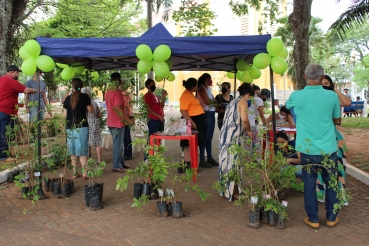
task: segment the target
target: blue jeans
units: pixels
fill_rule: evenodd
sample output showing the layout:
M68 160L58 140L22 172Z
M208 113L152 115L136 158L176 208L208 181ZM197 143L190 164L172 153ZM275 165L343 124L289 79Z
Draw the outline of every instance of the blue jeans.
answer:
M302 180L303 179L302 172L302 167L303 166L299 165L294 166L298 169L295 173L296 178L300 178Z
M131 132L129 127L127 126L126 125L124 132L124 157L128 158L132 158L132 147Z
M2 152L8 150L7 138L6 137L6 126L10 125L12 128L14 125L14 121L11 117L11 116L2 112L0 112L0 160L6 160L8 157L7 153Z
M29 110L29 120L33 122L37 121L37 117L38 107L30 107ZM40 120L43 120L44 119L45 109L41 108L43 109L40 109Z
M159 120L149 119L148 123L147 123L149 131L149 136L150 136L155 133L159 131L161 126L161 121Z
M314 223L318 222L318 204L316 190L317 173L319 167L315 166L311 166L309 172L304 167L302 170L302 178L304 182L304 196L305 210L309 217L309 221ZM337 197L337 193L334 189L329 187L329 180L330 178L327 169L321 167L322 178L327 188L326 191L325 203L326 211L326 219L329 221L335 221L338 213L334 214L334 204L338 203ZM324 159L324 155L310 155L301 153L300 157L302 166L309 164L320 164ZM328 158L333 161L337 166L337 152L330 154ZM337 174L335 170L331 170L333 174Z
M117 169L121 168L125 165L124 163L124 159L122 153L122 152L124 148L124 142L123 144L125 128L126 127L118 128L109 127L109 129L112 135L113 145L113 169Z
M212 140L214 132L215 126L215 111L206 111L205 114L204 133L204 145L202 146L200 146L200 161L204 161L205 159L205 150L206 148L207 157L208 159L212 158Z

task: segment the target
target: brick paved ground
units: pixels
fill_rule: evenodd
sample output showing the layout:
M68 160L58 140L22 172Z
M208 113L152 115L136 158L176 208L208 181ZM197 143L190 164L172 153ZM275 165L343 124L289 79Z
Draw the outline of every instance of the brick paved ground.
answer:
M68 199L58 199L56 195L46 193L51 198L37 202L33 207L28 200L18 199L19 190L12 184L4 184L0 186L0 245L83 245L87 244L92 245L369 245L369 216L368 212L369 198L369 187L349 177L347 182L352 196L348 207L343 208L339 215L340 223L333 229L327 228L324 224L324 204L319 204L321 226L319 230L310 229L303 222L305 215L303 204L303 194L292 190L286 191L286 200L290 201L288 211L290 219L285 230L281 230L265 225L258 229L247 228L248 216L248 210L246 205L241 209L217 195L215 191L211 188L217 178L217 168L202 170L198 178L198 184L211 195L206 202L202 203L197 195L192 193L184 194L179 198L184 204L184 211L187 216L181 219L157 218L155 201L151 201L141 212L131 208L133 191L131 187L123 193L115 191L115 180L123 175L110 172L111 162L111 148L104 151L104 158L108 164L103 176L97 182L104 182L103 210L97 211L91 211L85 207L83 187L87 182L80 179L75 180L76 192ZM181 158L178 143L172 142L167 142L168 152L175 161ZM133 167L137 165L137 152L134 160L128 161ZM214 141L214 150L218 141ZM23 214L24 207L28 213Z

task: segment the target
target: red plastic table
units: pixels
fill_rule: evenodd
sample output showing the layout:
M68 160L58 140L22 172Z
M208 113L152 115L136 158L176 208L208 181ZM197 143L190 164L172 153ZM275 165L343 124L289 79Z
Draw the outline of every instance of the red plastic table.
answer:
M191 167L196 170L193 176L193 182L196 182L196 177L198 170L198 137L197 133L194 133L190 135L180 135L172 136L166 135L152 134L150 137L150 147L154 147L155 143L156 145L160 145L160 141L161 139L168 140L187 140L189 141L189 145L191 158ZM154 154L154 150L150 150L149 154L152 155Z

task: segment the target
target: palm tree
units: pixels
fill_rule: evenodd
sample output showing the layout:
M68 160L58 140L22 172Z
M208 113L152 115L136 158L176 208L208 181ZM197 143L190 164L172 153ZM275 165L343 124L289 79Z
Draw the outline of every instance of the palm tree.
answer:
M329 29L330 31L338 33L338 34L341 38L343 33L344 35L346 31L364 23L366 17L369 12L369 0L350 0L351 3L347 11L341 14L341 16L333 23ZM338 3L341 0L337 0Z
M169 16L169 10L171 9L173 2L172 0L133 0L137 2L137 6L138 5L143 1L146 1L147 3L147 20L148 28L149 30L152 26L152 15L153 11L156 15L158 13L161 7L164 7L164 13L162 18L165 20L168 20ZM132 2L132 0L120 0L121 5L123 5L128 2Z

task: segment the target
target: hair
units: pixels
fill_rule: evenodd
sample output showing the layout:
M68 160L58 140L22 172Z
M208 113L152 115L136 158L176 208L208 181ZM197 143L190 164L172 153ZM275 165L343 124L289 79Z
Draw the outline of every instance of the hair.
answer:
M191 78L186 79L188 80L183 80L183 86L188 90L190 90L196 86L198 82L196 79L191 77Z
M225 85L227 85L229 90L231 87L231 83L229 82L224 82L223 81L222 86Z
M271 93L269 89L264 88L264 89L261 90L259 94L261 95L259 96L264 95L265 95L267 99L271 99L270 98Z
M72 79L72 84L73 92L71 96L70 102L72 110L76 110L75 109L79 101L81 93L81 88L83 88L83 84L81 79L79 78L76 78Z
M204 86L204 85L206 81L206 80L211 78L211 75L207 73L203 73L200 77L199 76L198 83L199 88L200 86Z
M118 81L119 82L121 78L121 74L117 72L115 72L111 74L111 81Z
M254 84L252 84L252 89L255 91L260 91L260 87Z
M309 64L305 69L306 80L320 80L324 74L324 69L321 65L317 64Z
M145 87L147 88L151 82L155 82L153 79L149 78L145 81Z
M286 140L287 142L289 140L288 135L287 136L286 132L282 131L280 131L276 133L276 140L278 138L282 138Z
M243 83L242 85L238 87L237 91L239 92L240 96L245 96L243 95L250 94L248 95L253 96L255 95L255 91L254 91L249 83Z
M287 106L283 106L280 108L280 112L283 112L287 114L287 115L291 115L290 109L289 111L286 107Z

